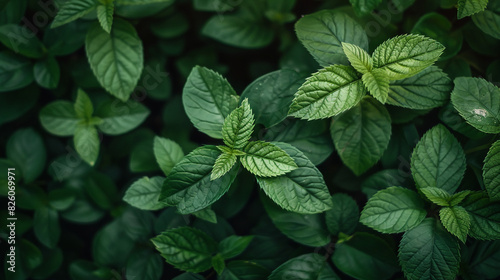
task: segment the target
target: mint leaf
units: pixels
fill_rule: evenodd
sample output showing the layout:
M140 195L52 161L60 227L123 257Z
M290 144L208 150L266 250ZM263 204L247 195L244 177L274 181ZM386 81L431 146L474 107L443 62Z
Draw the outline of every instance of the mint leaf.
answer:
M213 255L217 249L217 243L209 236L205 233L197 229L189 227L182 227L166 231L151 240L157 249L166 260L170 264L179 269L190 272L202 272L212 267L211 260Z
M184 153L181 147L175 142L169 139L157 136L155 136L153 146L154 155L158 164L165 175L169 174L174 166L184 157Z
M160 255L154 251L148 248L145 248L137 251L128 258L125 274L125 278L134 280L140 275L142 279L147 280L153 280L160 279L163 274L164 268L164 263Z
M291 259L276 268L267 279L272 280L281 280L285 279L304 280L340 280L339 276L334 272L323 256L315 253L308 254L305 254Z
M70 136L74 134L78 123L80 121L75 112L73 104L71 102L59 100L49 104L43 108L40 112L40 121L43 127L49 132L56 135L61 136Z
M409 280L426 279L434 278L435 279L455 279L459 269L460 259L460 245L457 240L444 229L439 222L431 218L427 218L418 226L408 231L404 234L400 244L399 253L399 260L405 275Z
M220 276L225 268L225 262L223 257L219 254L218 254L214 256L211 261L213 269L217 272L218 276L219 274Z
M52 23L51 28L55 28L75 20L79 18L84 16L94 10L97 6L97 2L94 0L67 0L61 7L57 14Z
M457 7L457 18L459 19L484 11L488 3L488 0L458 0Z
M49 248L55 248L60 238L61 232L59 221L59 216L57 211L49 207L46 206L41 208L37 208L34 213L33 222L34 233L37 238L41 243Z
M500 238L500 201L491 201L488 197L486 193L480 192L475 192L466 197L460 205L465 208L470 216L471 224L469 235L474 238L482 240L492 240Z
M470 228L471 223L469 214L467 212L463 207L459 206L454 206L452 207L445 207L441 208L439 213L440 219L445 228L452 234L456 236L464 243L466 242L468 232Z
M30 60L26 58L19 55L14 54L9 51L5 50L0 52L0 59L2 62L0 66L0 82L2 86L0 88L0 92L6 92L22 88L32 83L34 79L32 68L32 64Z
M182 93L182 101L187 115L197 129L213 138L221 139L224 120L238 105L238 97L229 82L217 73L204 67L196 66L192 70L188 77Z
M253 132L255 119L251 108L248 102L248 99L244 99L239 107L229 114L224 121L222 129L222 135L224 143L231 148L236 149L242 149L247 144L250 139Z
M346 194L341 193L337 193L332 196L332 202L333 206L330 210L326 211L325 216L326 224L329 231L332 235L337 236L341 233L349 235L354 233L359 221L359 210L358 206L356 202L353 198Z
M305 155L296 148L288 144L282 143L276 143L276 146L280 148L290 156L296 164L298 168L282 176L269 178L257 177L257 181L266 194L277 204L286 210L298 213L309 214L324 212L332 207L331 196L321 173L309 160Z
M407 34L392 38L384 42L375 49L373 53L373 57L374 67L386 69L388 75L390 80L397 80L410 77L416 74L431 65L437 60L444 50L444 46L438 42L425 36L413 34Z
M49 56L44 59L39 60L34 64L33 71L33 75L37 84L44 88L51 89L56 89L59 83L60 77L60 69L59 64L55 58L51 56Z
M42 173L44 169L47 157L47 154L42 137L32 128L25 128L23 129L19 129L10 136L6 144L6 156L15 164L14 166L19 168L25 183L29 184L39 177ZM5 195L7 195L7 182L5 182Z
M156 3L164 3L168 5L172 4L176 0L115 0L118 5L123 6L145 5Z
M383 1L381 0L349 0L353 7L355 12L360 15L365 15L370 13Z
M309 77L296 93L289 111L289 115L308 120L321 119L337 115L349 109L358 104L366 92L361 80L354 68L348 66L338 65L334 65L322 69Z
M237 260L238 261L232 261L227 264L225 269L221 276L221 280L251 280L266 279L270 273L268 269L254 262Z
M348 59L352 67L353 67L359 72L363 74L367 73L371 71L373 66L373 62L371 57L366 51L359 47L355 45L347 43L342 43L342 47L344 52Z
M210 180L215 180L221 177L231 170L231 169L235 164L237 160L237 156L231 153L223 153L218 156L218 157L215 162L212 170Z
M0 25L0 43L1 43L16 53L18 53L26 57L33 58L42 58L45 54L45 47L32 30L25 26L21 26L17 24L6 24L4 25Z
M420 190L427 198L428 199L435 204L441 206L452 206L454 205L450 205L450 200L452 199L452 195L451 195L446 191L442 189L435 187L424 187L426 188L421 188Z
M490 148L486 157L484 160L483 175L484 183L487 191L489 195L492 200L500 200L500 140L494 143Z
M229 259L235 257L239 255L248 247L250 243L253 239L253 236L241 236L231 235L223 240L219 243L218 250L221 256L225 259Z
M466 121L475 128L483 132L495 134L500 133L500 89L491 83L481 78L463 77L459 77L454 80L455 87L451 94L451 100L455 108Z
M436 66L431 66L411 77L396 81L390 82L387 104L413 109L430 109L444 105L448 99L453 86L451 80L446 73Z
M124 195L123 200L129 204L139 209L144 210L156 210L160 209L164 207L164 205L158 201L165 178L160 176L150 177L144 177L134 182L127 190Z
M464 191L462 191L455 194L450 198L449 203L450 206L455 206L462 202L472 191L466 190Z
M334 118L331 125L331 135L336 148L342 161L357 175L362 174L376 163L382 156L389 143L391 132L391 119L385 107L373 98L368 97L363 99L360 103L346 112Z
M113 21L114 7L114 0L101 0L102 5L98 5L97 8L97 17L100 24L104 31L105 31L110 34Z
M74 136L74 141L75 149L82 159L90 165L93 166L95 163L99 155L100 142L97 130L94 125L79 124L76 129Z
M297 168L297 165L291 157L284 150L272 143L261 141L255 141L247 143L243 150L246 154L240 157L240 160L244 167L253 174L263 177L273 177L283 175Z
M102 119L102 123L97 126L103 133L111 135L117 135L125 133L137 127L146 119L150 112L148 108L142 104L135 101L130 100L124 103L118 100L117 99L104 101L97 109L95 114Z
M199 219L215 224L217 224L217 215L209 206L203 209L192 213L195 216Z
M85 44L86 53L92 70L99 83L110 93L124 102L128 100L139 80L143 67L143 48L141 40L138 36L133 26L125 20L120 19L116 19L113 28L109 34L103 30L99 24L94 24L87 33Z
M480 30L496 39L500 39L500 27L499 29L500 21L500 4L495 1L491 1L489 4L487 9L472 16L472 19L475 24ZM485 1L481 0L479 1Z
M410 190L400 187L390 187L380 191L370 198L361 213L360 222L374 229L383 233L399 233L411 229L420 224L427 214L424 203L416 193Z
M362 79L363 83L372 96L383 104L387 103L386 102L388 97L389 87L389 81L387 73L384 69L373 69L372 71L367 73L363 74Z
M344 42L350 43L358 46L365 50L368 50L368 38L363 28L354 20L345 14L329 10L323 10L300 18L295 25L295 29L297 37L320 65L324 67L336 64L347 64L348 60L343 51L341 43Z
M418 188L434 187L443 189L451 194L457 189L463 177L466 167L465 155L463 150L456 138L441 124L432 128L424 134L413 151L411 158L411 167L412 175Z
M77 97L74 105L74 109L76 114L78 118L86 120L90 120L94 111L92 103L90 99L86 93L82 90L78 89L77 93Z
M234 179L238 170L238 165L225 175L218 179L214 180L210 180L210 174L217 158L222 153L214 146L204 146L196 149L184 157L181 161L176 164L167 177L163 185L160 197L160 201L170 206L176 206L178 210L181 214L187 214L195 212L205 208L217 201L228 190Z

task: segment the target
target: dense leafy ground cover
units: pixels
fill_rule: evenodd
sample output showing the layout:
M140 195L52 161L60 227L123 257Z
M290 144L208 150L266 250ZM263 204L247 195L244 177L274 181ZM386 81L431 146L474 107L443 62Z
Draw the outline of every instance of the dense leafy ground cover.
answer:
M0 2L0 130L0 175L2 211L0 235L5 279L142 279L300 280L351 279L496 279L500 276L500 110L500 0L352 0L348 1L240 0L7 0Z

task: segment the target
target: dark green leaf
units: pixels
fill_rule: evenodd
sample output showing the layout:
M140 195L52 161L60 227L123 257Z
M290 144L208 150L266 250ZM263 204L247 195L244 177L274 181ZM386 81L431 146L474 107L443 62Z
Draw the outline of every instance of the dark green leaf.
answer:
M43 45L32 31L25 26L22 26L15 24L0 25L0 42L13 51L27 57L32 58L40 58L45 54L45 49Z
M484 182L487 191L491 199L496 200L500 200L500 141L496 141L490 148L486 157L484 160L483 174Z
M266 279L270 272L264 267L253 262L247 261L232 261L227 264L226 268L222 274L219 278L221 280L257 280Z
M219 243L218 250L223 259L229 259L237 256L241 254L248 246L253 239L253 236L237 236L233 235L226 238Z
M473 15L472 18L476 26L480 29L485 33L497 39L500 39L500 26L499 28L500 20L500 4L496 1L490 1L487 9L483 11ZM481 0L479 1L485 1Z
M34 229L35 234L37 238L41 243L50 248L54 248L57 244L59 240L61 232L58 213L57 211L48 207L43 207L35 210L33 223Z
M126 278L129 279L138 279L138 278L146 280L160 280L163 273L163 262L160 256L155 252L148 249L144 249L131 255L130 259L127 261L126 272Z
M0 65L0 92L5 92L14 90L22 88L30 84L34 79L31 62L25 58L15 54L8 51L0 51L0 59L2 62Z
M291 259L276 268L268 278L270 280L280 280L284 279L305 280L338 280L340 279L322 256L314 253L299 256Z
M465 208L470 216L471 224L469 235L474 238L482 240L492 240L500 238L500 201L491 201L488 197L486 193L481 192L477 192L469 195L462 201L461 206Z
M358 206L353 198L348 195L340 193L332 195L332 201L333 207L325 213L326 224L329 231L332 235L337 236L341 233L349 235L354 233L359 221L359 210Z
M52 57L50 56L46 58L35 63L33 69L34 73L33 75L37 83L42 87L49 89L54 89L58 86L60 78L60 70L58 62Z
M10 137L6 145L7 157L15 163L17 167L21 170L25 183L31 183L40 176L44 169L47 155L46 154L46 150L42 139L38 133L31 128L27 128L18 130Z
M365 15L370 13L383 1L381 0L350 0L349 2L351 3L356 13L360 15Z

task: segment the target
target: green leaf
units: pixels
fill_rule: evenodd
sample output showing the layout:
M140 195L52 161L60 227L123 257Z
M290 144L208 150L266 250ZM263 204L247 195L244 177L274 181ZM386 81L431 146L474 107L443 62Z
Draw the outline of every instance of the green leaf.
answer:
M76 196L75 192L73 189L67 188L60 188L50 191L48 194L49 205L53 208L60 211L65 210L72 205L75 200Z
M228 153L223 153L218 156L218 157L215 162L211 173L210 180L215 180L221 177L231 170L231 169L236 163L237 159L236 155Z
M148 137L149 139L143 140L134 146L130 154L129 168L133 172L148 172L157 171L160 169L155 159L154 151L153 149L154 143L153 139Z
M90 120L92 116L94 111L92 102L88 96L83 90L79 89L78 88L77 97L74 105L74 109L76 114L78 118L86 120Z
M219 74L207 68L196 66L192 70L188 77L182 93L182 101L187 115L196 128L213 138L222 139L222 129L224 120L233 110L237 108L239 98L229 83Z
M475 128L483 132L495 134L500 133L500 89L484 79L468 77L459 77L454 80L455 87L451 94L451 100L455 108L466 121Z
M189 28L189 20L181 13L175 13L159 22L155 24L150 26L152 32L158 37L168 39L177 37L185 33Z
M400 165L400 169L385 169L377 172L365 179L361 184L361 190L367 197L369 199L380 190L388 188L388 187L397 186L409 187L414 182L408 182L413 180L409 178L409 173L404 169L403 165Z
M219 254L215 255L211 260L212 266L218 275L221 275L223 271L225 268L225 262L223 257Z
M360 102L362 98L366 93L366 89L357 73L352 67L339 65L334 65L322 69L309 77L296 93L288 114L298 118L311 120L326 118L337 115L351 108Z
M37 132L31 128L26 128L24 129L20 129L13 133L11 137L8 140L6 146L6 155L21 171L25 183L31 183L41 175L45 166L47 156L46 151L42 137Z
M125 274L126 279L133 279L139 277L144 280L156 280L160 279L163 273L163 269L164 265L160 255L148 248L140 250L132 254L127 262Z
M356 13L360 15L365 15L370 13L383 1L381 0L349 0L349 1L352 5Z
M17 24L7 24L0 26L0 42L13 51L27 57L32 58L40 58L44 56L46 50L44 46L33 32L25 26L21 26Z
M241 254L248 246L253 239L253 236L237 236L233 235L226 238L219 243L218 250L223 259L228 259L233 258Z
M135 101L130 100L124 103L115 99L113 100L108 100L104 102L97 108L96 113L97 116L102 119L102 123L97 126L103 133L111 135L117 135L125 133L137 127L146 119L150 112L148 108L142 104Z
M368 233L359 232L354 234L353 236L345 241L337 243L332 258L332 260L336 267L344 273L356 279L369 280L390 279L393 274L399 270L397 263L397 259L393 248L391 248L387 242L381 238Z
M241 96L241 100L247 98L251 108L255 116L256 122L262 124L267 127L271 127L279 123L285 119L294 95L297 90L304 81L304 76L292 70L286 69L282 69L264 75L258 78L245 88Z
M325 67L335 64L347 64L348 60L342 49L342 42L349 43L358 46L364 50L368 50L368 38L362 26L344 13L337 12L330 10L323 10L300 18L295 25L295 29L297 36L300 41L306 48L321 66Z
M430 201L439 206L453 206L450 204L451 198L452 200L452 195L446 191L440 188L434 187L424 187L426 188L421 188L420 190Z
M500 30L499 26L500 22L500 7L499 3L495 1L491 1L489 4L487 9L472 16L472 19L475 24L480 30L496 39L500 39ZM481 0L479 1L485 1Z
M343 50L349 61L352 67L354 67L359 73L365 74L372 71L373 63L371 56L367 52L361 48L355 45L347 43L342 42L342 46Z
M283 175L293 170L297 169L297 165L289 155L279 147L272 143L261 141L254 141L248 143L243 150L246 154L240 157L240 160L244 167L253 174L262 177L274 177Z
M267 279L272 280L294 279L295 280L339 280L341 279L332 269L323 256L315 253L311 253L309 254L305 254L291 259L276 268Z
M217 243L205 233L197 229L189 227L182 227L166 231L152 239L151 240L157 249L170 265L182 270L195 273L207 270L212 266L211 264L212 254L216 252L217 248Z
M430 109L444 105L449 98L450 93L452 89L452 83L447 74L436 66L431 66L411 77L396 81L390 82L387 104L413 109Z
M34 79L32 68L32 65L29 59L23 57L12 53L9 51L0 51L0 59L2 62L0 65L0 92L5 92L14 90L22 88L30 84Z
M408 231L404 234L400 244L399 253L399 260L405 275L409 280L426 279L455 279L459 269L460 259L460 245L457 240L444 229L439 222L431 218L427 218L420 225Z
M444 49L443 45L434 40L421 35L411 34L402 35L389 39L377 47L373 53L373 57L374 67L386 69L388 75L390 80L397 80L410 77L425 69L436 61L442 53Z
M210 180L210 174L217 158L222 153L214 146L203 146L186 155L180 162L176 164L167 178L164 183L159 200L171 206L176 206L181 214L188 214L205 208L217 201L223 194L227 192L235 177L239 166L235 165L232 170L220 178L215 180Z
M118 196L116 187L112 179L108 176L102 173L92 172L86 176L86 180L84 182L84 189L88 195L96 205L103 209L111 209L115 200L117 200Z
M156 3L163 3L170 4L174 2L174 0L116 0L117 5L123 6L125 5L126 6L131 5L129 6L140 5L146 5Z
M359 209L357 204L355 200L350 196L346 194L341 193L337 193L332 196L332 201L333 207L325 213L326 224L329 231L332 235L337 236L341 233L349 235L354 233L359 221Z
M42 208L37 208L34 213L34 218L33 223L34 231L35 235L40 242L44 245L50 248L54 248L57 244L59 240L61 232L58 213L57 211L48 207L44 207Z
M210 205L209 207L203 209L192 213L193 215L202 220L215 224L217 224L217 215L214 211L210 209Z
M60 136L70 136L74 134L76 130L78 122L80 121L75 112L73 103L67 101L59 100L49 104L43 108L40 112L39 118L41 123L45 130L53 134Z
M391 187L380 191L370 198L361 213L360 222L374 229L383 233L398 233L406 231L419 225L426 216L427 213L425 209L424 201L421 200L417 193L407 189L399 187Z
M450 206L455 206L462 202L471 192L470 190L464 190L466 191L462 191L455 194L450 198L449 203Z
M484 160L483 175L484 183L487 191L489 195L492 200L500 200L500 140L494 143L490 148L486 157Z
M373 69L372 71L367 73L363 74L362 79L363 83L372 96L383 104L385 104L387 100L389 91L389 81L387 73L384 69Z
M412 175L418 188L434 187L443 189L451 194L457 189L463 177L466 167L465 155L463 150L459 143L456 139L443 125L439 124L426 132L422 137L415 148L411 157L411 167Z
M456 236L465 244L470 227L471 223L469 214L467 212L463 207L459 206L454 206L452 207L444 207L440 209L439 213L440 219L445 228L452 234Z
M257 181L266 194L268 196L281 207L289 211L306 214L311 214L323 212L331 208L333 204L331 200L330 193L321 173L310 161L305 155L296 148L288 144L282 143L276 143L276 146L280 148L290 156L296 164L298 168L282 176L270 178L257 177Z
M100 24L104 31L108 33L110 33L112 28L114 9L114 0L105 0L100 3L104 3L102 5L98 5L96 10L97 12L97 17Z
M269 45L272 41L274 37L274 33L272 29L267 26L264 22L248 18L242 15L225 15L221 17L217 15L209 19L201 31L203 35L207 36L221 42L232 46L251 49L256 48L260 48Z
M55 28L75 20L79 18L84 16L95 9L97 6L97 2L94 0L67 0L62 6L58 12L52 23L51 28Z
M82 124L84 125L78 125L75 131L74 137L74 141L75 149L81 158L90 165L93 166L95 163L99 155L100 142L97 130L95 126Z
M246 261L230 261L226 266L226 268L220 277L220 280L258 280L265 279L269 275L269 271L264 267L254 262Z
M46 58L38 61L34 64L33 71L33 75L37 83L42 87L49 89L56 89L59 83L60 77L60 68L58 63L56 59L51 56Z
M154 140L153 149L156 160L161 169L165 175L169 174L174 166L184 157L183 149L175 142L169 139L157 136L155 136Z
M348 111L334 118L331 125L331 135L336 148L342 161L357 175L362 174L376 163L382 156L389 143L391 132L391 119L385 107L373 98L368 97L363 99L360 103Z
M133 206L142 210L156 210L160 209L164 207L164 205L158 201L165 178L160 176L156 176L151 178L148 177L144 177L134 182L127 190L124 195L123 200Z
M120 19L116 19L110 34L103 30L97 23L92 26L87 34L85 42L85 48L89 63L94 74L101 85L109 92L124 102L128 100L139 80L143 67L143 48L141 40L138 36L133 26L126 21Z
M229 114L224 121L222 129L222 134L224 143L229 147L235 149L243 149L250 139L253 132L255 119L251 108L248 102L248 99L244 99L239 107Z
M458 0L457 11L457 18L459 19L484 11L488 3L488 0Z
M491 201L488 197L486 193L480 192L475 192L466 197L460 205L465 208L470 216L471 224L469 235L474 238L481 240L491 240L500 239L500 201Z

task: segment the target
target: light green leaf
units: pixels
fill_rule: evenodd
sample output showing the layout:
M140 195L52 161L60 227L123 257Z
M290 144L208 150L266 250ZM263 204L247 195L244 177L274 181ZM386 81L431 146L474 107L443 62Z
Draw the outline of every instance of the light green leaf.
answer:
M44 56L46 50L42 43L34 33L29 29L25 26L21 26L17 24L6 24L0 26L0 42L7 47L13 51L27 57L32 58L40 58Z
M233 235L226 238L219 243L218 250L221 256L225 259L229 259L237 256L241 254L248 246L253 239L253 236L239 236Z
M250 139L253 132L255 119L247 99L245 98L242 102L240 107L239 107L229 114L224 121L222 129L222 134L224 143L229 147L235 149L242 149L247 144Z
M451 80L446 73L436 66L431 66L411 77L396 81L390 82L387 104L413 109L430 109L444 105L449 98L453 86Z
M335 64L347 64L348 60L343 51L341 43L344 42L358 46L365 50L368 50L368 38L362 26L344 13L337 12L330 10L323 10L300 18L295 25L295 30L298 38L301 42L321 66L325 67Z
M160 209L164 207L164 205L158 201L165 178L160 176L156 176L151 178L148 177L144 177L134 182L127 190L124 195L123 200L133 206L142 210L156 210Z
M339 280L341 279L332 269L323 256L315 253L311 253L309 254L305 254L291 259L276 268L267 279L272 280L294 279L295 280Z
M352 67L353 67L359 72L363 74L367 73L371 71L373 66L373 62L371 57L366 51L359 47L355 45L347 43L342 42L342 46L343 50L349 61Z
M182 227L166 231L152 239L151 240L157 249L169 264L179 269L190 272L201 272L207 270L212 266L211 262L212 256L217 250L217 243L209 236L205 233L197 229L189 227Z
M331 200L330 193L321 173L310 161L305 155L296 148L288 144L282 143L276 143L276 145L289 155L295 162L298 168L282 176L269 178L257 177L257 181L266 194L268 196L281 207L289 211L306 214L320 213L331 208L333 204Z
M85 47L89 63L95 76L101 85L109 92L124 102L128 100L139 80L143 67L143 49L141 40L138 36L133 26L125 20L116 19L110 34L103 30L99 24L94 24L87 33L85 43Z
M77 126L74 136L74 141L75 149L81 158L90 165L93 166L95 163L99 155L100 142L97 130L95 126L82 124Z
M424 134L413 151L411 158L411 167L412 175L418 188L434 187L443 189L451 194L457 189L463 177L466 167L465 155L463 150L459 143L456 139L443 125L439 124L428 131Z
M196 128L213 138L222 139L222 129L224 120L233 110L237 108L239 98L227 80L217 73L204 67L196 66L192 70L188 77L182 93L182 101L187 115Z
M372 71L367 73L363 74L362 79L363 83L372 96L383 104L385 104L387 100L389 91L389 79L385 69L373 69Z
M359 210L358 206L356 202L353 198L346 194L341 193L337 193L332 196L332 201L333 207L325 213L326 224L329 231L332 235L337 236L341 233L349 235L354 233L359 221Z
M365 15L370 13L383 1L381 0L349 0L349 1L352 5L356 13L360 15Z
M59 26L63 25L84 16L95 9L98 5L95 0L67 0L62 6L58 12L52 23L51 28L55 28Z
M481 240L491 240L500 239L500 201L491 201L486 193L480 192L475 192L466 197L460 205L465 208L470 216L471 224L469 235L474 238Z
M283 150L274 144L262 141L255 141L247 143L243 150L246 154L240 157L240 160L244 167L253 174L263 177L273 177L283 175L297 168L297 165L291 157Z
M471 223L469 214L467 212L463 207L459 206L454 206L452 207L444 207L440 209L439 213L440 219L445 228L452 234L456 236L464 243L466 242L468 232L470 228Z
M0 65L0 92L6 92L22 88L32 83L34 78L32 69L32 65L29 59L15 54L9 51L0 51L0 61L3 61Z
M434 187L427 187L423 188L420 188L420 190L426 197L428 199L435 204L439 206L452 206L449 201L452 199L452 195L446 191L440 188Z
M404 234L400 244L399 253L399 258L404 274L409 280L430 279L436 279L451 280L455 279L459 269L460 259L460 245L457 240L444 229L439 222L431 218L427 218L418 226L408 231Z
M457 18L459 19L484 11L488 3L488 0L458 0L457 7Z
M104 31L105 31L110 34L111 30L113 21L114 7L114 0L105 0L100 3L104 3L102 5L98 5L97 8L97 17L100 24Z
M76 114L78 118L83 119L87 121L91 119L93 112L94 111L92 102L88 96L83 90L79 89L78 89L77 93L77 97L74 105L74 109Z
M169 139L157 136L155 136L154 140L153 149L156 160L161 169L165 175L169 174L174 166L184 157L183 149L175 142Z
M500 140L494 143L490 148L486 157L484 160L483 175L484 183L487 191L489 195L492 200L500 200Z
M490 1L487 9L472 16L473 21L478 28L485 33L497 39L500 39L500 4L496 1ZM478 0L483 1L485 0Z
M217 224L217 214L209 207L203 209L192 213L195 216L199 219L215 224Z
M374 229L383 233L398 233L406 231L413 228L421 223L426 216L425 205L416 192L400 187L391 187L380 191L370 198L361 213L360 222Z
M471 125L482 132L495 134L500 133L500 89L491 83L481 78L463 77L459 77L454 80L455 87L451 94L451 100L455 108L464 119Z
M234 179L237 173L239 165L235 165L232 170L220 178L215 180L210 180L210 174L217 158L222 153L214 146L203 146L186 155L180 162L176 164L167 178L164 183L160 197L160 201L172 206L176 206L181 214L187 214L198 211L207 207L215 202L228 190Z
M457 193L453 195L452 196L449 201L450 206L455 206L462 202L472 191L468 190L466 190Z
M124 103L116 99L104 101L97 109L95 114L102 119L102 123L97 126L103 133L111 135L117 135L125 133L137 127L146 119L150 112L148 108L142 104L135 101L130 100Z
M37 83L42 87L49 89L56 89L59 83L60 77L60 69L59 65L57 61L54 57L50 56L46 58L38 61L34 64L33 71L33 75Z
M218 254L214 256L211 261L212 265L213 268L218 275L221 275L223 271L225 268L225 262L223 257L219 254Z
M288 114L298 118L311 120L326 118L337 115L351 108L360 102L361 98L366 94L366 90L358 74L352 67L339 65L334 65L322 69L311 76L306 81L299 89L296 93Z
M215 180L221 177L231 170L231 169L235 164L237 160L237 156L231 153L221 153L215 162L212 170L210 179Z
M411 34L402 35L389 39L377 47L373 53L373 57L374 67L386 69L388 75L390 80L397 80L410 77L416 74L431 65L437 60L444 50L444 46L438 42L434 40L421 35Z
M32 128L26 128L24 129L20 129L13 133L8 140L6 146L6 155L20 170L25 183L31 183L41 175L45 166L47 156L46 151L42 137ZM3 187L7 189L7 184Z
M33 224L34 231L35 235L40 242L44 245L50 248L55 248L59 240L61 232L58 213L57 211L51 208L47 207L43 207L41 208L37 208L34 213Z
M360 103L346 112L334 118L331 125L331 135L336 148L342 161L357 175L362 174L376 163L382 156L389 143L391 132L391 119L385 107L373 98L368 97L363 99Z

